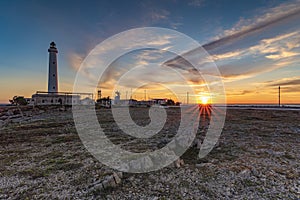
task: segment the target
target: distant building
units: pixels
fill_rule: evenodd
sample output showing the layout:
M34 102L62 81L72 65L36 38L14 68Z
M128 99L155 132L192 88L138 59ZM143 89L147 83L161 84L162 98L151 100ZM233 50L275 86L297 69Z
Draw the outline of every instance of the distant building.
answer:
M111 102L112 105L127 106L127 105L131 106L138 105L139 101L136 100L131 98L132 99L121 99L121 93L118 91L116 91L115 94L116 94L114 99Z
M153 99L151 100L152 104L159 105L166 105L168 100L167 98L155 98L157 99Z
M116 91L115 93L116 95L114 99L113 101L112 99L112 105L119 106L123 106L144 107L148 107L153 105L158 106L178 106L181 104L179 103L175 104L175 103L173 100L165 98L157 98L149 100L143 100L139 101L131 98L132 99L121 99L121 95L119 91Z
M119 91L116 91L115 93L116 95L114 100L114 104L117 105L121 104L122 103L120 97L121 99L120 95L121 95Z
M96 104L101 107L110 108L112 104L112 101L109 96L107 97L103 97L99 99L97 99Z

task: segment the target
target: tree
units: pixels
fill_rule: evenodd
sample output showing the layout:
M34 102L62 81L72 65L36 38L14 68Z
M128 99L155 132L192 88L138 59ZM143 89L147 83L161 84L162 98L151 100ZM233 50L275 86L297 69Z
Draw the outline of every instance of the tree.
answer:
M27 105L27 103L26 99L22 96L14 96L12 100L9 100L11 104L16 105L19 111L23 118L23 116L24 116L22 111L20 107L20 105Z
M19 106L20 105L27 105L28 104L26 100L23 96L14 96L12 100L9 100L11 104Z

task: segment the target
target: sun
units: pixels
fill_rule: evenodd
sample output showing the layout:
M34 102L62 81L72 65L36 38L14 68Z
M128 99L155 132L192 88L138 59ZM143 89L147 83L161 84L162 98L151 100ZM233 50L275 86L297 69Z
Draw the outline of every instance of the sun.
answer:
M209 97L205 96L201 96L200 99L200 104L205 105L207 105L209 101Z

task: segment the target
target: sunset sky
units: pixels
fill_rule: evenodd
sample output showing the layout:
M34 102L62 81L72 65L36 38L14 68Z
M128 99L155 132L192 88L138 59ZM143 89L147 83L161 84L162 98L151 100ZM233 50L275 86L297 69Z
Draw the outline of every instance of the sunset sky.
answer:
M279 84L282 89L282 104L300 103L300 1L286 1L268 0L252 1L230 0L226 1L200 0L188 0L184 1L174 0L150 1L76 1L60 1L56 0L46 1L16 1L0 1L0 98L0 103L7 103L15 94L29 97L38 90L46 91L47 87L48 65L48 54L47 50L51 41L55 41L59 52L58 56L59 72L59 91L72 91L74 80L78 69L82 61L96 45L113 35L132 28L149 27L159 27L172 29L183 33L197 41L209 53L219 69L224 83L228 103L277 103L277 92ZM131 64L138 55L133 54L115 61L114 66L120 69L131 59ZM150 57L158 53L143 51L139 53ZM139 94L141 99L144 95L141 90ZM122 92L124 99L125 88ZM142 60L147 63L147 58Z

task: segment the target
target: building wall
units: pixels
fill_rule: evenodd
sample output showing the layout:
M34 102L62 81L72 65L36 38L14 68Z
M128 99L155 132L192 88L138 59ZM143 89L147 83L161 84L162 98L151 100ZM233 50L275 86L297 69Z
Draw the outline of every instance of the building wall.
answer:
M46 95L40 95L36 94L32 96L33 104L34 105L72 105L72 100L73 102L73 104L77 105L80 104L80 96L74 96L76 97L61 95L50 95L52 94Z

